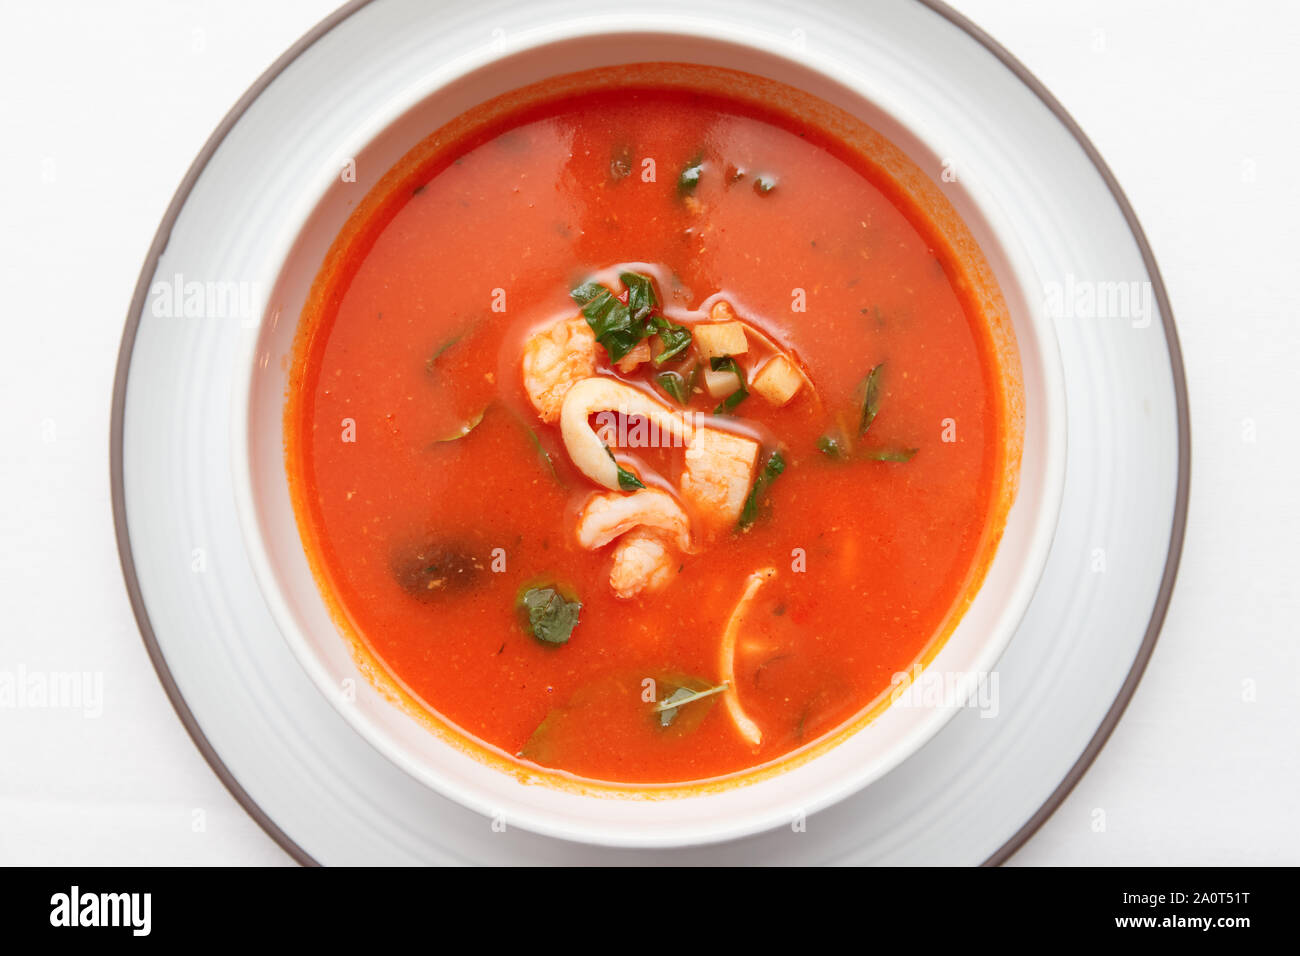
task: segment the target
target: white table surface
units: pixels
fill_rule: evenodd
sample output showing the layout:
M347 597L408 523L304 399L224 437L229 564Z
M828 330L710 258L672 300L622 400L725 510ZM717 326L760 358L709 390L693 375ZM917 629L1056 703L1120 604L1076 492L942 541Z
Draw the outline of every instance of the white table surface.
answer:
M1169 288L1185 353L1194 445L1191 511L1178 588L1150 668L1109 745L1068 800L1013 860L1018 864L1300 863L1300 651L1300 479L1300 269L1299 7L1278 3L1040 2L1033 0L962 0L955 5L1012 51L1056 94L1107 158L1146 228ZM150 666L124 592L113 535L108 466L109 406L119 337L136 278L160 217L191 161L221 117L269 63L335 6L332 0L185 2L7 1L0 13L0 310L6 344L0 354L0 671L102 673L102 716L73 709L0 708L0 864L287 864L291 862L229 796L186 736Z

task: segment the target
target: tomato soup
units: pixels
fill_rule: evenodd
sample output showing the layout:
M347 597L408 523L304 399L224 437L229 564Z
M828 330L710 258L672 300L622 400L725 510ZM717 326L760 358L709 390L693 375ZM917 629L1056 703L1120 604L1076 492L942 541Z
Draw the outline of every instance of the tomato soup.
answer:
M287 465L305 547L343 631L388 687L470 746L532 774L628 787L702 782L776 765L866 721L904 674L933 657L977 585L1001 527L1013 470L1006 353L992 332L988 305L933 215L860 151L810 121L705 82L575 86L503 108L457 135L432 136L375 188L334 245L300 325L286 410Z

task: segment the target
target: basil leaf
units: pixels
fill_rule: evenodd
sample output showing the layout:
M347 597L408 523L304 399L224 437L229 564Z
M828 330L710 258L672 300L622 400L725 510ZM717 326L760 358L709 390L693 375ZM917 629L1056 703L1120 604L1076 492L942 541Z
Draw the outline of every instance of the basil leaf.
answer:
M685 686L680 686L671 694L655 704L653 709L659 716L659 725L664 728L670 727L676 718L681 707L723 692L727 689L729 685L725 682L719 685L698 690Z
M909 462L919 449L913 448L904 448L895 446L872 449L866 449L861 452L861 457L868 460L886 462Z
M859 435L865 434L879 412L879 393L881 373L884 363L880 363L871 369L863 383L863 404L858 431Z
M615 457L611 449L606 444L605 449L611 460L615 462L617 471L617 478L620 489L626 491L636 490L645 488L645 486L635 474L619 466Z
M663 348L659 355L655 356L653 361L656 366L660 366L674 358L690 346L693 337L689 329L670 322L661 316L654 316L649 320L658 335Z
M520 600L520 605L526 614L529 632L536 638L546 644L559 645L566 643L578 623L582 604L578 600L569 601L555 587L535 587L527 590Z
M697 153L686 165L679 174L677 185L679 195L686 196L694 192L701 179L704 166L703 153Z
M640 321L645 319L659 304L652 279L648 276L633 272L624 272L619 275L620 281L628 288L628 307L631 313L633 321Z
M756 520L765 494L771 482L785 470L786 464L780 451L776 450L770 455L753 484L742 508L738 523L739 530L747 530Z
M680 373L673 371L667 371L656 376L656 381L662 389L680 405L684 406L688 404L691 396L684 377Z
M747 382L743 371L731 356L715 356L710 359L710 366L713 371L732 371L737 377L740 384L738 389L722 401L714 410L715 415L729 414L742 402L748 397Z
M609 292L603 285L595 282L587 282L570 291L570 295L578 305L584 306L604 292Z
M570 292L571 297L582 306L582 313L598 342L604 346L613 362L620 360L650 333L641 323L633 320L631 310L625 305L607 288L597 283L587 283Z
M563 487L564 483L557 472L553 459L542 443L537 433L531 426L523 424L530 441L542 462L555 480Z

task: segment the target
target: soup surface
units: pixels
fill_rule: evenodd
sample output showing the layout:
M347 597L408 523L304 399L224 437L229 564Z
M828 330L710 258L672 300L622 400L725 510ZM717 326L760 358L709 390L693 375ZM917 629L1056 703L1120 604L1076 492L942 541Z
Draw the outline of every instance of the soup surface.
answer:
M690 89L641 87L571 94L504 115L465 140L430 147L415 176L389 177L386 195L341 236L302 319L286 415L289 472L306 549L348 636L411 698L467 739L522 766L614 784L673 784L744 772L804 749L878 706L896 676L932 655L968 599L997 536L1006 426L997 353L961 271L922 212L843 144L772 110Z

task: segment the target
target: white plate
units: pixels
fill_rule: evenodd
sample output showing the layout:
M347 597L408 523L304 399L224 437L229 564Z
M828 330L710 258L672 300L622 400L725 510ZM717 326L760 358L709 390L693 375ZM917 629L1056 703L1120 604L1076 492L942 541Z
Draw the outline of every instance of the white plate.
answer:
M230 466L236 368L257 315L236 308L204 317L165 314L170 288L213 276L270 289L286 234L346 158L339 144L366 141L374 131L338 117L364 117L437 76L553 31L567 19L600 16L600 6L581 0L544 0L522 8L487 0L472 8L381 0L340 10L276 63L228 116L191 169L160 229L127 320L114 399L113 474L119 545L140 628L169 696L209 762L258 822L297 859L324 862L767 862L974 863L1005 858L1053 810L1099 750L1141 675L1166 607L1181 544L1187 491L1188 435L1182 369L1168 303L1145 240L1106 168L1058 105L1010 57L950 11L907 0L870 5L828 1L803 7L797 25L772 1L668 0L647 8L666 23L748 33L765 46L787 42L907 107L919 130L941 131L959 175L977 186L1023 246L1043 284L1066 306L1056 324L1066 376L1069 458L1060 524L1039 590L998 668L1000 714L989 721L965 709L916 755L863 792L809 819L805 831L779 830L709 848L671 851L604 850L491 827L489 821L430 792L384 759L353 732L313 686L281 640L254 581L237 527ZM1130 288L1137 293L1124 314L1104 318L1076 296L1099 292L1108 306Z

